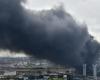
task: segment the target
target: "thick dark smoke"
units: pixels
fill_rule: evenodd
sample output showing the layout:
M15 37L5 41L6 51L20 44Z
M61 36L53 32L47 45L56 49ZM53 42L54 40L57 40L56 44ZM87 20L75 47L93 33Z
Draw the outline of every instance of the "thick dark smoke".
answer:
M87 63L87 71L90 75L90 71L91 72L93 68L92 65L94 64L98 64L98 68L99 66L100 60L98 60L100 57L100 45L97 41L93 39L93 36L90 36L90 38L86 43L82 50L81 55L83 56L83 60L86 61L83 63Z
M83 23L83 25L76 22L70 14L66 13L62 7L49 10L39 11L40 12L33 11L33 12L26 10L20 5L21 1L22 0L0 0L0 48L5 50L8 49L11 51L16 51L14 52L23 51L27 54L32 55L33 55L38 58L48 59L49 60L58 64L64 65L68 65L76 68L80 66L84 63L91 64L95 61L95 58L97 58L97 54L96 54L100 48L98 43L95 44L95 41L93 41L88 33L86 26Z

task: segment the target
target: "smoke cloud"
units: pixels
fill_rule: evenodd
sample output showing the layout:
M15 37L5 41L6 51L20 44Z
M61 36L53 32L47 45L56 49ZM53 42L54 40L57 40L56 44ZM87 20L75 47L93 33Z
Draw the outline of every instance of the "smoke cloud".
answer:
M42 59L46 59L58 64L64 65L68 65L76 68L80 66L84 63L90 64L94 63L96 59L100 48L100 44L91 38L86 27L88 27L86 25L76 22L70 14L66 12L65 11L62 7L56 8L49 10L37 11L39 12L33 11L29 11L24 9L21 5L21 0L0 0L0 48L4 50L8 49L11 51L18 52L22 51L26 53L27 54L32 55L38 58Z

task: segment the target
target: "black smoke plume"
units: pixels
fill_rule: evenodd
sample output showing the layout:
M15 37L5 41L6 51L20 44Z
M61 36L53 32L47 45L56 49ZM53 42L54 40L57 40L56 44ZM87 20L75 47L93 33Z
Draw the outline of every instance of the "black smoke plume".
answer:
M8 49L11 51L18 52L22 51L26 53L26 54L33 55L38 58L48 59L49 60L58 64L64 65L68 65L76 68L80 66L84 63L90 64L94 63L96 58L97 58L97 54L100 48L100 46L97 42L92 39L91 38L85 25L80 23L76 22L70 14L66 12L65 11L62 7L56 8L49 10L37 11L39 12L26 10L21 5L21 0L0 0L0 48L5 50Z

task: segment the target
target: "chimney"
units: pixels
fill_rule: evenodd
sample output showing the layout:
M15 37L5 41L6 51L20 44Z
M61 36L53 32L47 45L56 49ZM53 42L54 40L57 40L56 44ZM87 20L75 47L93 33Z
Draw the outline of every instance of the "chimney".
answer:
M85 78L86 74L86 64L83 64L83 75Z
M97 70L96 72L97 68L97 64L93 64L93 74L94 80L97 80Z

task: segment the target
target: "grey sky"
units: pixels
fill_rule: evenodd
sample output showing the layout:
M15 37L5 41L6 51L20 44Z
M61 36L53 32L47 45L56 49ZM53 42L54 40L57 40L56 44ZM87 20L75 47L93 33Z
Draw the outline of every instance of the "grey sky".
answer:
M74 16L75 18L76 19L83 23L86 23L88 27L90 33L94 36L95 36L95 40L96 38L100 43L100 39L99 35L100 37L100 31L99 33L100 29L100 26L99 28L100 24L100 0L27 0L27 7L31 9L37 10L48 9L52 8L52 7L60 5L61 3L65 5L64 6L67 12L68 12Z

